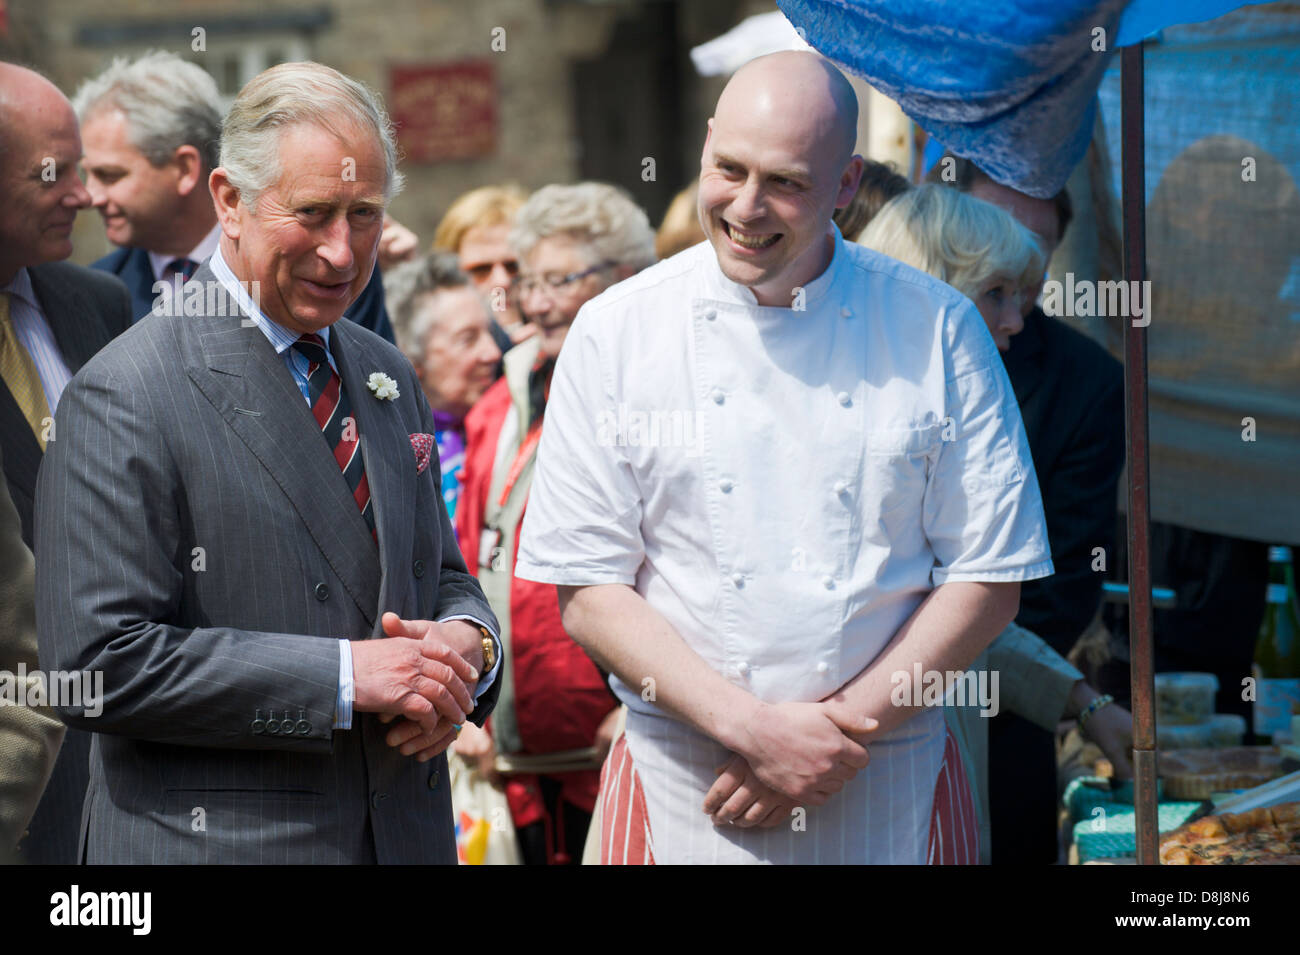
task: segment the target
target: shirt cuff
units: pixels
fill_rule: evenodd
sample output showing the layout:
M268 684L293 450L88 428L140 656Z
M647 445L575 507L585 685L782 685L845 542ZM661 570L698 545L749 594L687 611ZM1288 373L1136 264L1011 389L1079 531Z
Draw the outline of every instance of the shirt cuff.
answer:
M440 624L458 620L465 620L485 629L491 635L496 648L494 667L485 675L481 675L477 685L474 697L475 703L492 686L500 670L503 659L503 649L499 635L486 622L467 614L448 616L438 621Z
M339 673L338 692L336 702L336 712L333 728L347 730L351 728L355 690L353 660L349 639L340 639Z

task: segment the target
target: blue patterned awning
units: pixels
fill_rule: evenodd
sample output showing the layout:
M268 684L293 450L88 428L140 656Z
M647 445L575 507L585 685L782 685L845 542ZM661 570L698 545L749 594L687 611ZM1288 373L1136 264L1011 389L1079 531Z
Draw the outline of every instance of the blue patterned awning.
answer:
M959 155L970 158L995 179L1034 196L1049 197L1060 190L1087 149L1096 112L1096 93L1104 70L1121 42L1133 42L1172 23L1211 18L1243 4L1236 0L1019 0L776 0L779 7L808 43L892 98L932 136Z

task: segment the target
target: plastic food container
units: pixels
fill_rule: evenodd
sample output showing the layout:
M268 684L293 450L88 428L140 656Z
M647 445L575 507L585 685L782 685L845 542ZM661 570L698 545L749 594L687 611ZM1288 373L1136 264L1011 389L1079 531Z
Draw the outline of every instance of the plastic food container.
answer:
M1172 726L1186 726L1201 723L1209 719L1214 713L1214 702L1218 687L1217 677L1212 674L1200 673L1157 673L1154 679L1156 700L1157 722Z
M1234 714L1215 714L1207 722L1208 745L1212 747L1233 747L1242 745L1247 727L1247 722L1244 717Z

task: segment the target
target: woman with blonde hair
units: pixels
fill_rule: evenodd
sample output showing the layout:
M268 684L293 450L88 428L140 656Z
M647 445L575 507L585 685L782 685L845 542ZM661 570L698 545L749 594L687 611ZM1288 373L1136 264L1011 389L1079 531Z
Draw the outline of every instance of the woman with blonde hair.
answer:
M1038 284L1046 267L1045 255L1033 234L1006 212L996 206L942 185L924 184L903 193L885 205L860 234L859 243L897 259L946 282L971 299L978 308L1000 352L1009 351L1011 338L1024 328L1021 306L1023 295Z
M997 346L1004 355L1010 350L1010 338L1024 329L1023 300L1038 288L1045 268L1045 254L1034 234L1003 209L947 186L928 183L905 192L886 204L864 229L858 241L946 282L975 302ZM1078 718L1080 731L1102 748L1123 778L1132 775L1126 754L1131 747L1131 716L1108 696L1098 693L1068 661L1036 634L1012 622L971 666L971 672L986 670L999 676L1000 698L994 705L1051 732L1063 718ZM945 705L945 721L958 748L974 803L979 833L978 860L985 865L992 861L989 776L989 720L969 705ZM1040 477L1056 466L1055 460L1042 460L1031 433L1030 445ZM1054 534L1048 488L1043 487L1044 503L1048 510L1049 542ZM942 848L934 861L950 862ZM1038 771L1036 763L1025 773Z
M436 228L431 251L453 253L457 258L459 266L491 308L494 320L510 339L497 341L503 351L532 334L532 329L523 323L518 306L509 293L518 270L518 260L508 238L516 215L529 196L516 185L490 185L474 189L458 197L448 209Z

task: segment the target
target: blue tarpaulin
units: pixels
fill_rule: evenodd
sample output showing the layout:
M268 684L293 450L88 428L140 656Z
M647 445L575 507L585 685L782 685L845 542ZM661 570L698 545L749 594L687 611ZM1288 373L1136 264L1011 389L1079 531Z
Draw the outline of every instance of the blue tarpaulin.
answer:
M1132 0L998 0L994 2L939 0L776 0L781 10L810 45L898 102L905 112L932 136L959 155L970 158L995 179L1034 196L1049 197L1061 189L1088 146L1095 116L1097 89L1112 55L1122 42L1134 42L1175 22L1211 18L1243 4L1238 0Z

